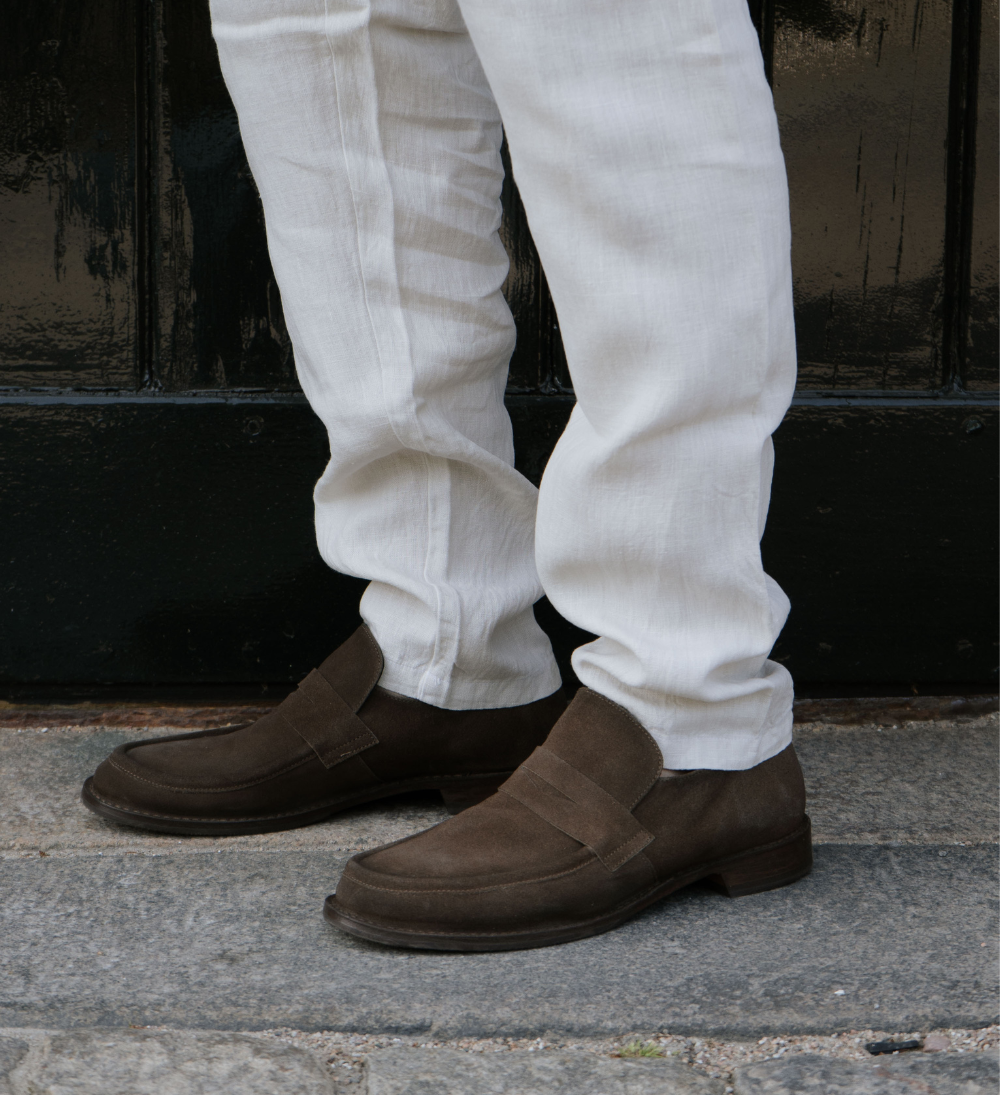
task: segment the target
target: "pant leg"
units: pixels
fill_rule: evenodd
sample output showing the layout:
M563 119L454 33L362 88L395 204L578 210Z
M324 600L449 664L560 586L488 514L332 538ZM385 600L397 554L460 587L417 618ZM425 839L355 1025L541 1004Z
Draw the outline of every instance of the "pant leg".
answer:
M511 427L502 399L515 328L500 289L509 265L499 237L502 123L454 0L212 0L213 27L225 78L239 115L247 155L264 204L269 246L303 389L330 433L331 460L315 491L317 536L322 557L334 569L371 580L360 608L387 658L383 686L444 708L502 707L533 701L553 692L561 683L548 640L535 623L531 605L542 595L532 556L536 490L514 470Z
M741 769L765 760L790 742L792 686L787 670L767 658L789 610L786 597L762 569L759 546L770 490L773 433L790 402L795 374L786 182L775 117L745 0L459 0L504 121L516 177L556 306L578 403L541 482L535 558L545 592L563 616L600 636L573 655L581 681L630 710L655 736L669 768Z

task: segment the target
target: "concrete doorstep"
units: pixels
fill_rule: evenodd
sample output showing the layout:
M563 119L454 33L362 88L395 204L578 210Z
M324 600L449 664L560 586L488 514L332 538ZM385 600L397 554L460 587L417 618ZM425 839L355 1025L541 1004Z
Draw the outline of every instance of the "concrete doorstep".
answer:
M988 715L965 721L882 726L798 725L794 741L805 773L814 841L819 844L940 844L996 842L1000 817L997 792L998 716ZM351 853L376 847L430 827L449 816L436 794L407 796L350 810L328 821L304 828L257 836L180 838L109 824L83 809L79 799L81 783L121 743L169 733L172 727L65 728L57 726L4 729L0 712L0 859L29 856L170 855L217 852L306 850Z
M674 1060L653 1058L611 1059L577 1054L516 1052L491 1055L463 1053L447 1049L397 1048L377 1051L367 1059L359 1083L351 1085L354 1095L726 1095L956 1095L996 1095L1000 1074L996 1052L959 1055L898 1054L862 1062L834 1060L811 1053L739 1067L731 1087ZM220 1095L332 1095L345 1089L330 1077L319 1060L307 1051L231 1032L76 1030L71 1032L12 1031L0 1036L0 1095Z
M350 854L431 826L446 815L436 795L415 795L354 810L306 829L255 837L178 839L115 826L95 818L79 805L79 783L116 744L169 729L36 726L0 731L0 1095L643 1095L998 1095L996 1028L996 960L997 715L960 720L875 726L809 724L796 728L817 843L815 871L793 887L731 901L696 886L678 893L607 936L535 951L472 955L398 951L337 933L321 920L320 908ZM949 1052L865 1057L861 1033L950 1031ZM611 1057L635 1031L673 1055L678 1039L707 1039L715 1064L694 1052L662 1057ZM335 1061L319 1040L337 1037L359 1045ZM850 1031L851 1056L829 1047Z
M440 1038L620 1035L632 1031L658 1031L737 1039L858 1029L908 1030L983 1026L996 1020L995 854L989 847L818 845L813 873L794 886L734 900L693 886L653 906L614 932L557 947L517 952L474 954L403 951L356 939L332 929L319 915L324 896L334 888L346 857L323 851L231 852L192 855L11 859L0 862L0 968L0 1026L46 1028L154 1026L252 1031L275 1028L369 1031Z

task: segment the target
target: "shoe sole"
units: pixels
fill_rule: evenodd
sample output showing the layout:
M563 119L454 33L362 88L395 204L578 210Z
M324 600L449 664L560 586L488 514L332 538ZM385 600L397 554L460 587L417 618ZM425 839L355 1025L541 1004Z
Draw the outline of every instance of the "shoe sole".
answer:
M117 824L149 831L192 836L216 836L249 835L288 830L308 826L328 819L348 809L413 791L436 791L440 793L447 809L454 814L489 797L513 773L488 773L473 779L457 777L450 781L448 777L402 781L367 790L308 810L282 815L237 819L185 818L149 813L120 806L99 797L94 790L92 776L85 781L81 794L82 803L95 814Z
M683 888L701 881L729 897L740 897L779 888L799 880L810 873L813 863L810 820L807 816L798 830L782 840L695 868L669 879L615 910L595 918L553 928L507 933L429 933L379 925L353 917L337 903L335 894L327 898L324 905L324 917L335 928L373 942L411 949L480 952L531 949L575 941L603 933L618 927L652 904Z

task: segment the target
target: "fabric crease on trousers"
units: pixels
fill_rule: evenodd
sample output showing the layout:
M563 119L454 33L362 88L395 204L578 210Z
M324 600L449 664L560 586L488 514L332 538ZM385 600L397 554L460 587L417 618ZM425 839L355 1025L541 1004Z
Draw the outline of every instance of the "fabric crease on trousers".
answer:
M562 616L600 637L575 651L572 665L583 683L628 709L658 740L667 768L748 768L780 752L791 739L792 678L768 655L788 613L788 600L761 566L759 542L769 499L773 433L790 402L795 376L787 191L775 115L745 0L302 0L212 0L213 31L266 217L268 241L303 389L330 434L331 459L315 491L318 548L331 568L370 580L360 608L386 657L382 686L451 710L508 706L540 699L561 683L549 643L531 608L544 591ZM509 264L498 234L504 129L519 189L555 302L577 403L537 491L514 469L512 435L502 396L516 331L501 290Z

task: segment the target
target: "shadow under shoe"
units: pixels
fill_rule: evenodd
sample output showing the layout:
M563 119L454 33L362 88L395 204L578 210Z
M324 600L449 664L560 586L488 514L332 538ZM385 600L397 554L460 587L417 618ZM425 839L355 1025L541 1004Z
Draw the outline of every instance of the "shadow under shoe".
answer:
M514 950L571 941L610 930L674 891L701 879L734 897L791 883L810 872L812 854L802 775L793 747L746 771L697 770L665 778L657 743L627 711L589 689L581 689L548 738L493 796L459 816L422 833L352 858L323 912L335 927L366 939L404 947L464 951Z
M383 669L382 653L367 627L362 626L271 713L251 724L132 742L118 747L85 783L81 794L86 807L108 820L155 831L194 835L237 835L288 829L315 823L353 806L409 791L438 790L453 813L489 796L546 735L567 705L562 690L537 702L516 707L486 710L448 711L392 693L376 686Z

